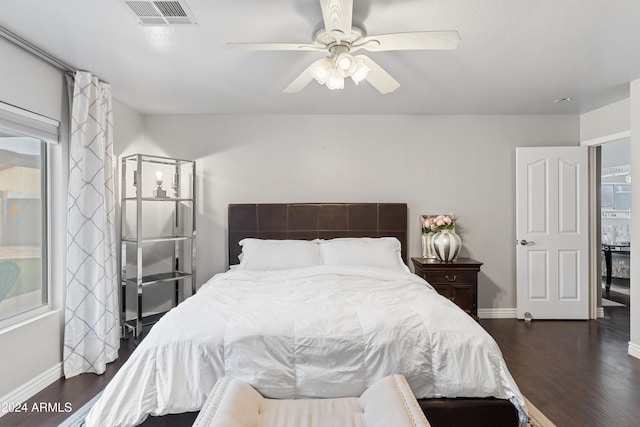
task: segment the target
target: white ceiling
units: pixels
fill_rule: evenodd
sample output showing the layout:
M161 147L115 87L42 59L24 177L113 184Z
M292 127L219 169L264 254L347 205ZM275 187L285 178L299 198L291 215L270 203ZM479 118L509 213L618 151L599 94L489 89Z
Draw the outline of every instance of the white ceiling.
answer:
M186 0L198 24L193 26L153 27L140 25L123 0L1 0L0 5L0 25L74 67L92 72L111 84L116 98L141 113L286 114L553 114L583 113L627 97L629 81L640 78L640 0L354 0L354 21L362 23L368 34L431 30L457 30L462 39L456 51L407 51L367 53L400 82L400 89L383 96L367 83L356 86L348 80L343 91L330 91L314 82L296 94L285 94L281 91L312 62L323 55L316 52L246 52L225 49L225 42L310 42L314 30L320 26L322 17L318 0ZM573 102L555 103L555 99L570 97Z

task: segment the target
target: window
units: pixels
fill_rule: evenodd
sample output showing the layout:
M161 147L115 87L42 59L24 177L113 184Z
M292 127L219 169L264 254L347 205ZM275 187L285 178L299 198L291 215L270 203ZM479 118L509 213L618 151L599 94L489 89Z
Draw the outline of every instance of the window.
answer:
M0 326L7 325L48 309L47 222L47 142L57 142L57 122L7 105L0 102Z
M46 153L46 144L37 138L25 137L0 136L0 212L1 216L0 231L0 321L43 306L47 304L46 253Z

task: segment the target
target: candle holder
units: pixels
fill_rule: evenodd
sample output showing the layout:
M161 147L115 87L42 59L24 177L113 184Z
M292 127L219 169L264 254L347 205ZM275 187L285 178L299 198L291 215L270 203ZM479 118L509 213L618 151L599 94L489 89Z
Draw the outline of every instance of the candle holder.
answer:
M174 192L174 197L179 198L180 196L180 176L178 173L174 173L173 175L172 173L172 188Z

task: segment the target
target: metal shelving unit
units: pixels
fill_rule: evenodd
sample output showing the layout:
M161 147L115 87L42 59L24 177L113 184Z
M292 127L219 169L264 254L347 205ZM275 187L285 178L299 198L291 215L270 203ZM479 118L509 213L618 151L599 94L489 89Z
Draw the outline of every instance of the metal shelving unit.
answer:
M153 287L158 293L173 283L171 309L188 296L185 281L190 279L190 296L196 293L196 270L195 165L195 161L139 154L122 157L121 222L121 286L122 310L121 315L123 332L133 334L137 343L141 337L143 327L157 322L168 310L145 310L143 306L144 297ZM135 292L136 298L127 298L127 292ZM165 181L171 185L164 189Z

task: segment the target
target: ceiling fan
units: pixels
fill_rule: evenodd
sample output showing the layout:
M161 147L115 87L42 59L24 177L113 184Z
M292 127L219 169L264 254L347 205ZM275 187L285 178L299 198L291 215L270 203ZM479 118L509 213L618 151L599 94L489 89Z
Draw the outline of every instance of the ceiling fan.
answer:
M353 0L320 0L324 27L314 34L312 43L228 43L227 48L256 51L281 51L285 50L302 51L317 51L328 52L328 56L314 62L306 69L288 86L283 90L286 94L300 91L314 79L332 90L344 88L344 79L350 77L357 84L365 79L382 94L390 93L397 89L400 85L392 76L366 55L352 55L360 49L371 52L406 50L451 50L456 48L460 40L458 31L427 31L396 33L368 36L363 29L354 27L352 22Z

